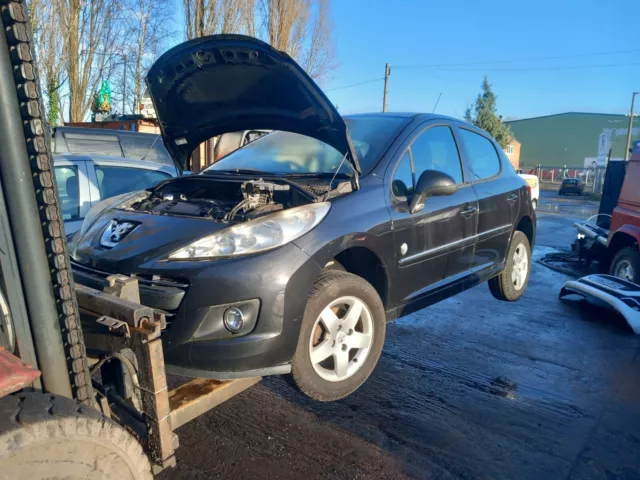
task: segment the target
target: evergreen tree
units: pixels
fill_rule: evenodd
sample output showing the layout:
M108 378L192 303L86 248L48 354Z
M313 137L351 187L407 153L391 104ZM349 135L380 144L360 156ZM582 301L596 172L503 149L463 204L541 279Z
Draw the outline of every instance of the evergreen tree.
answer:
M482 86L482 91L477 97L473 105L467 107L464 118L468 122L484 130L493 136L503 149L512 141L512 135L509 126L503 123L501 117L497 115L496 101L496 97L489 82L485 75Z

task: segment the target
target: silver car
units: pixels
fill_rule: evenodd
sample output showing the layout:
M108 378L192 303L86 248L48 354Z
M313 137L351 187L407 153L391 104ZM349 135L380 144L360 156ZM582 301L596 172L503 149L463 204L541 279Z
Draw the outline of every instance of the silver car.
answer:
M176 168L172 165L115 157L95 155L54 155L55 175L59 193L66 234L73 233L79 229L84 218L92 205L102 200L125 193L149 188L164 180L177 176Z

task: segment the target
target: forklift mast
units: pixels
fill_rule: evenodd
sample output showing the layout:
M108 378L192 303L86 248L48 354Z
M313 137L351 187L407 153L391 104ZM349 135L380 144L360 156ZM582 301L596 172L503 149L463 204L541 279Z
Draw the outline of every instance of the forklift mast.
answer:
M93 395L68 254L59 198L54 176L49 129L42 105L28 12L24 2L0 0L0 158L0 265L2 276L2 289L10 315L5 316L4 323L13 322L13 328L3 328L4 335L13 330L16 342L2 342L11 345L20 358L40 370L42 386L46 391L90 403Z

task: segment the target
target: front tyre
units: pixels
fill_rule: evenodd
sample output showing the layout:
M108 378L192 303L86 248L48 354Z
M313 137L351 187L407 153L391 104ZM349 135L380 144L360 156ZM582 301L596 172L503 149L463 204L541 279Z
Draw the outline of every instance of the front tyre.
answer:
M330 271L320 275L312 288L306 307L296 351L292 364L292 377L297 387L308 396L318 401L334 401L347 396L360 387L369 376L377 363L384 343L386 323L386 315L380 298L374 287L362 278L346 272Z
M489 280L489 287L492 294L496 299L504 301L517 301L524 293L528 284L531 270L531 249L529 241L526 235L520 231L516 231L511 242L507 257L507 264L504 270L497 276Z

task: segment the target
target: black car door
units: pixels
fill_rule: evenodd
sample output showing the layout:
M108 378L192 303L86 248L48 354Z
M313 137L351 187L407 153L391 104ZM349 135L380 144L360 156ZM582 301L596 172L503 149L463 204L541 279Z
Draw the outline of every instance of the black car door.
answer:
M395 301L401 304L416 300L428 292L438 282L446 283L447 278L469 269L473 248L476 225L477 200L472 186L465 181L458 148L451 127L448 123L430 121L420 126L403 148L397 160L391 163L388 173L389 203L393 225L397 275L397 281L394 289ZM452 195L427 198L423 211L412 214L408 211L415 183L424 170L438 170L446 173L456 180L459 190Z
M476 246L470 266L475 270L480 270L497 265L505 259L514 222L518 215L520 206L519 190L521 185L514 173L512 166L498 151L499 147L493 140L481 131L459 126L456 131L464 147L464 161L478 200L477 235Z

